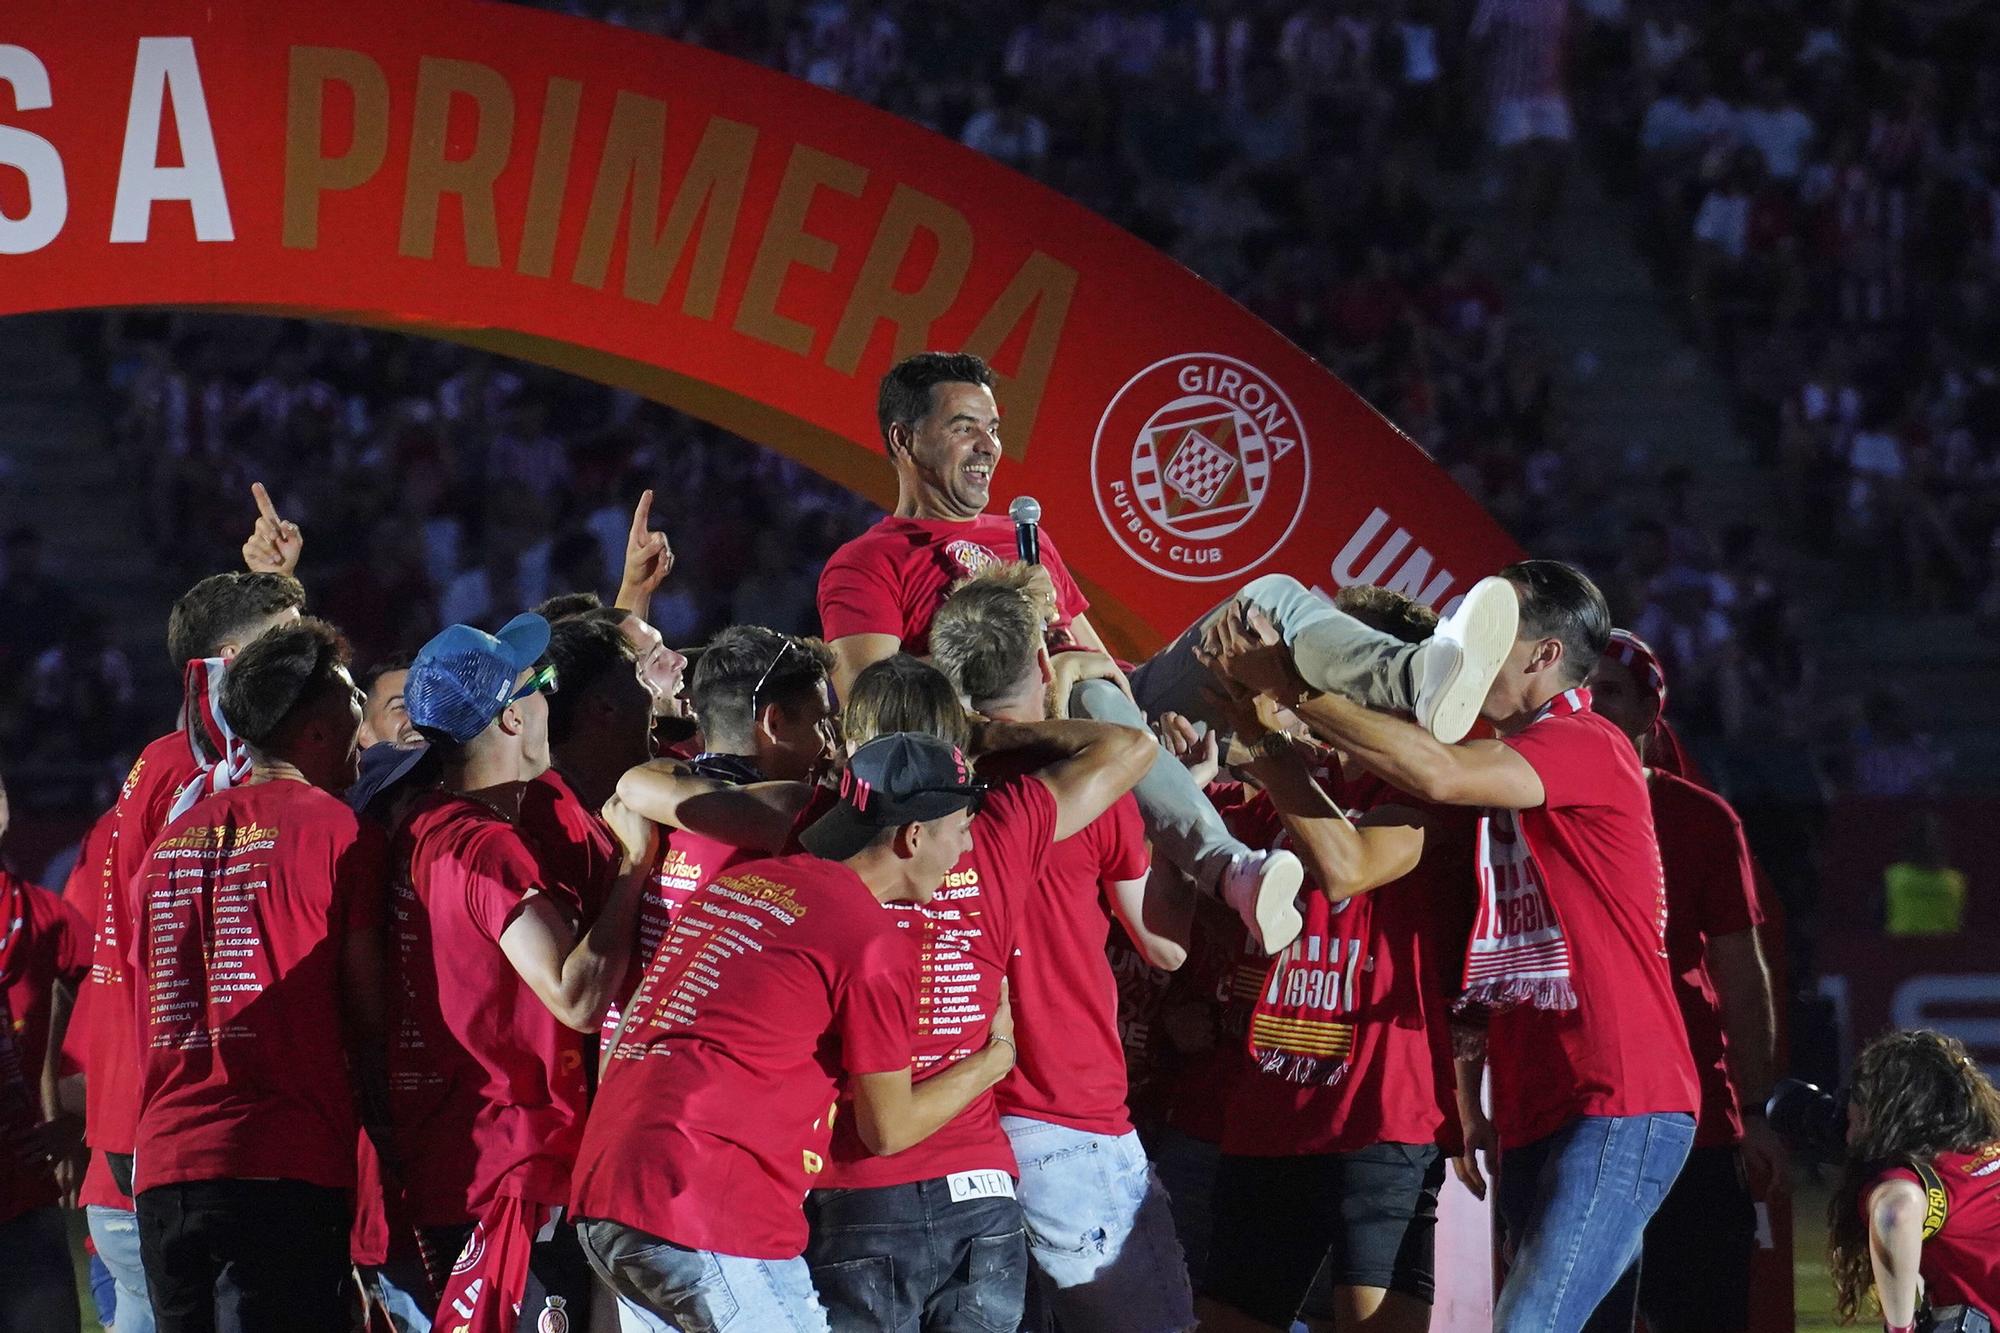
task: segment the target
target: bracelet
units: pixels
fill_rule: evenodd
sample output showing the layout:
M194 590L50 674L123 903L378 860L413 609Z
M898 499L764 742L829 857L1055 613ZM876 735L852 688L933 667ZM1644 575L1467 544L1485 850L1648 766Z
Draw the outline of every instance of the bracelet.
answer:
M1018 1047L1013 1038L994 1033L989 1033L989 1045L996 1041L1008 1045L1015 1061L1018 1062Z

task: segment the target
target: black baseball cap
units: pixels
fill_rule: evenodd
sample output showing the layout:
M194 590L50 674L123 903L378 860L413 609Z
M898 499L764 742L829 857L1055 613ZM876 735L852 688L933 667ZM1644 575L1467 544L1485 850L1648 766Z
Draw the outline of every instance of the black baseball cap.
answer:
M923 733L903 732L881 735L855 750L842 773L839 804L805 830L800 839L807 851L828 860L846 860L860 853L885 829L938 819L959 810L977 809L985 790L960 751L941 739Z

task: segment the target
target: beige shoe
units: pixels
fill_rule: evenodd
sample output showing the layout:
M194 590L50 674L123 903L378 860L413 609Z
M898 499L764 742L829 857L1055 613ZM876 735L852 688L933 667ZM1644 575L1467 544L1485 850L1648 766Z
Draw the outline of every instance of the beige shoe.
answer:
M1512 584L1501 577L1486 577L1473 586L1454 613L1440 622L1432 637L1423 644L1416 667L1417 683L1415 719L1442 743L1451 744L1461 740L1475 723L1496 675L1517 639L1520 600Z
M1291 851L1277 850L1236 857L1223 877L1220 896L1227 905L1237 911L1255 941L1268 954L1276 954L1296 940L1303 928L1303 918L1295 903L1305 875L1302 864Z

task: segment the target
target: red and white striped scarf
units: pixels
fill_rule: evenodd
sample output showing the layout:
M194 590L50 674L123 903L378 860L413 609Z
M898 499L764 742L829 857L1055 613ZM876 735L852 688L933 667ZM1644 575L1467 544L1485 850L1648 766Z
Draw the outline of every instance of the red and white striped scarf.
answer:
M1253 1062L1261 1073L1301 1084L1331 1086L1341 1081L1348 1071L1359 1022L1361 974L1364 967L1374 894L1359 895L1334 906L1316 889L1301 896L1304 925L1298 940L1270 961L1249 1020L1248 1043Z
M251 762L247 747L236 737L223 716L220 700L227 658L193 659L187 664L180 726L189 739L192 755L203 771L178 793L169 811L168 821L176 820L202 798L241 785L250 776Z
M1550 1010L1574 1009L1578 1004L1571 980L1571 953L1555 902L1518 811L1491 809L1481 812L1475 855L1481 897L1465 966L1465 994L1459 1004L1498 1010L1523 1004ZM1588 689L1574 688L1549 701L1528 725L1588 710L1590 699Z

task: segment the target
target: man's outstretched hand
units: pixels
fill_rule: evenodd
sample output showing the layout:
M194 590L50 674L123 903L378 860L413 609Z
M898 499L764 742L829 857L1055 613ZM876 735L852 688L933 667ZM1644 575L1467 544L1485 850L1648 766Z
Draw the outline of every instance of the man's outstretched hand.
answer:
M673 569L675 557L665 533L650 529L650 512L655 492L647 488L636 504L627 544L622 578L615 605L636 615L646 616L655 592Z
M1269 695L1281 702L1290 702L1308 691L1279 632L1262 610L1246 602L1229 607L1205 632L1197 657L1248 693Z
M242 548L243 561L250 572L270 572L294 576L303 548L303 535L298 525L281 518L265 486L260 482L253 482L251 489L260 514L253 531Z

